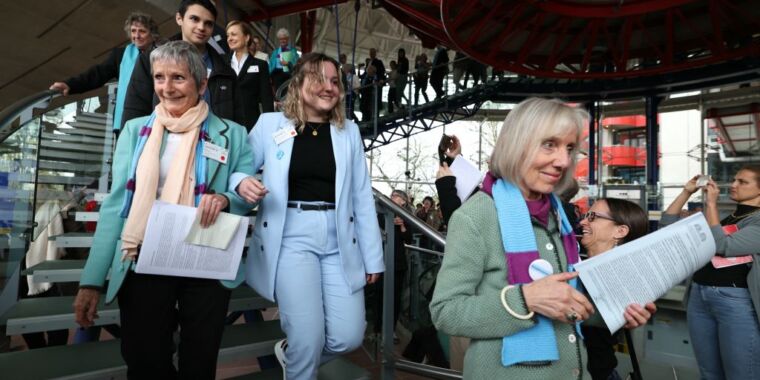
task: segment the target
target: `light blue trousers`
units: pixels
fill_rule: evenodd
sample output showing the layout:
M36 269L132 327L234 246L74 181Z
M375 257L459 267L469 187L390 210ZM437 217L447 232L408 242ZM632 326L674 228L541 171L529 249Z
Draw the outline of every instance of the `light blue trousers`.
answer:
M352 293L345 279L338 250L335 211L306 211L288 207L275 282L275 296L279 307L281 326L288 338L288 347L285 353L287 380L316 379L318 366L338 355L352 351L361 345L366 327L363 291Z
M692 343L702 380L731 380L760 379L760 328L748 289L744 288L704 286L692 282L688 303L687 318Z

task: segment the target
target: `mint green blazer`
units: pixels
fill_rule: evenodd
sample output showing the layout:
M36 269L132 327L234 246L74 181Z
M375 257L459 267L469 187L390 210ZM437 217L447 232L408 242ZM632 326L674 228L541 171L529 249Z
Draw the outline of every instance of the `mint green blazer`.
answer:
M149 117L142 117L128 121L119 136L112 166L112 186L110 194L105 198L101 206L99 219L91 248L80 282L80 286L103 288L110 269L111 274L105 300L107 304L113 301L129 269L126 265L122 265L120 248L121 244L120 236L126 220L119 215L123 204L128 173L140 129L147 121ZM244 215L254 206L247 203L233 191L228 191L228 182L230 174L237 172L245 172L253 176L252 167L253 156L250 146L246 140L246 129L238 124L209 113L209 137L212 143L230 150L227 164L222 164L214 160L203 158L207 160L207 181L209 188L219 194L223 194L230 200L229 213ZM244 277L242 264L238 270L237 278L232 281L221 281L226 288L233 288L239 285Z

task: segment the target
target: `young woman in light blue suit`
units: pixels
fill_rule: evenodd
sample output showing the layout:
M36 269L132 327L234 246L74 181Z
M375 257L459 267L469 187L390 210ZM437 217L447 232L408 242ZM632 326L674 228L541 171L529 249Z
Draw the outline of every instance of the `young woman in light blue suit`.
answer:
M345 119L343 104L344 91L341 84L337 62L322 54L306 54L296 67L284 105L284 113L264 113L248 136L254 154L253 171L263 169L263 184L251 176L236 173L231 176L230 186L249 202L261 201L246 265L246 281L261 295L278 303L282 328L288 336L287 343L279 343L274 350L284 367L287 379L314 379L319 365L340 354L353 350L361 344L366 323L362 288L367 283L374 283L384 270L382 246L361 137L357 125Z

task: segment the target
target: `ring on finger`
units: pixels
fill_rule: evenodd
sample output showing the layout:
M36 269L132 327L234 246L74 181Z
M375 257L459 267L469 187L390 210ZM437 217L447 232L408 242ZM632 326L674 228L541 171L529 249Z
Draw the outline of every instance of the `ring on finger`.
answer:
M574 322L578 320L578 314L574 311L571 310L571 311L565 314L566 319L571 322Z

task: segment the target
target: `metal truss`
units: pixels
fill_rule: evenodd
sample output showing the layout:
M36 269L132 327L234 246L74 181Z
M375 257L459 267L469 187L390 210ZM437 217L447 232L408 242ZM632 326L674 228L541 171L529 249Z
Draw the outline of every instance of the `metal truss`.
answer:
M404 113L398 112L391 115L380 117L377 121L377 132L374 128L374 122L364 122L359 124L364 141L365 151L371 150L425 131L457 121L471 118L477 114L483 104L496 96L502 85L500 82L489 82L422 105L412 108Z

